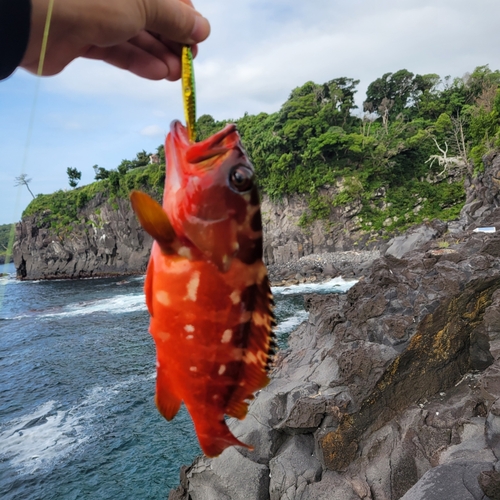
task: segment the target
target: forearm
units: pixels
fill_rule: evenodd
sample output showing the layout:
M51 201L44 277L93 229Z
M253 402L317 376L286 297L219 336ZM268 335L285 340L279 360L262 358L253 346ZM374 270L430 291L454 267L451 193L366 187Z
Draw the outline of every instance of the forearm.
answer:
M31 5L30 0L0 0L0 80L9 77L19 65L27 49L30 31Z

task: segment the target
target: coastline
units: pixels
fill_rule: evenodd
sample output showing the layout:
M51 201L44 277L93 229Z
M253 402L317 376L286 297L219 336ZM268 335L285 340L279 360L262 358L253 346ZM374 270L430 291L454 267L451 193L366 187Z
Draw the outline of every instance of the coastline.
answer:
M358 279L366 274L372 263L377 259L381 257L381 252L377 250L373 251L355 251L351 251L333 252L307 255L295 260L290 261L285 264L272 264L267 266L270 281L272 286L283 286L294 285L308 282L313 283L319 283L337 277L341 277L345 279Z
M320 283L336 277L341 277L345 279L358 279L366 273L373 261L381 257L381 252L377 250L373 251L351 251L332 252L306 255L296 260L291 260L284 264L267 264L269 279L272 286L286 286L304 283ZM105 272L87 273L81 272L76 276L56 274L52 275L46 275L42 278L30 279L17 275L17 279L21 281L44 280L76 280L123 277L144 275L146 271L138 272Z

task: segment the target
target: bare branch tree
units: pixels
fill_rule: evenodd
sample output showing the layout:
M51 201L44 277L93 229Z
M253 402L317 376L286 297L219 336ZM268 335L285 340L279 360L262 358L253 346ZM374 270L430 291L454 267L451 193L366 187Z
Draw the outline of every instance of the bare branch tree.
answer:
M445 141L445 149L439 146L437 140L433 137L434 143L441 153L439 156L439 154L431 155L425 163L430 162L429 168L431 168L435 161L437 160L439 165L444 168L441 172L437 174L437 177L441 177L451 167L458 166L461 171L466 164L462 157L452 156L447 156L448 150L448 145Z
M387 135L388 133L389 113L392 108L394 104L394 100L384 97L379 107L378 108L378 112L382 119L382 123L386 133Z
M457 117L450 116L453 127L453 131L452 131L454 139L458 153L458 155L463 161L467 168L469 175L473 174L472 173L472 165L469 161L468 154L468 146L465 140L464 131L464 118L460 115L455 116Z
M16 181L14 185L15 186L25 185L32 197L35 198L35 197L31 190L28 183L32 181L32 179L27 177L27 174L24 173L16 177L15 176L15 181Z

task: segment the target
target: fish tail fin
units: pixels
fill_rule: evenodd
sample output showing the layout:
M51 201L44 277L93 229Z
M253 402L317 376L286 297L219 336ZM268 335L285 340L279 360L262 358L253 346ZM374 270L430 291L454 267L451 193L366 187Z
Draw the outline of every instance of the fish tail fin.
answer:
M208 425L199 426L195 424L196 430L200 445L204 453L208 457L217 457L227 448L231 446L241 446L253 451L253 447L238 440L230 431L224 419L223 419L214 423L212 422Z

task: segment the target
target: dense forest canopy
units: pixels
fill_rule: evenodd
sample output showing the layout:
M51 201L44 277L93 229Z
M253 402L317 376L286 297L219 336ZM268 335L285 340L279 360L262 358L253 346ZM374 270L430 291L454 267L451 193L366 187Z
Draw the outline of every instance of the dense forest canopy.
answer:
M308 197L310 210L301 220L304 225L315 219L328 217L332 208L355 203L362 205L360 219L365 229L388 231L402 228L429 218L451 219L457 216L465 198L463 179L482 170L482 156L500 146L500 71L492 71L487 65L477 67L473 72L459 78L441 77L435 74L417 75L405 69L383 75L369 85L362 110L357 108L355 98L359 81L348 77L336 78L322 84L308 82L293 90L279 111L271 114L245 115L235 121L255 168L258 181L263 191L273 199L297 193ZM28 214L50 208L53 219L72 196L74 208L67 217L77 217L77 210L98 191L107 190L111 196L126 196L130 189L146 187L161 194L164 177L164 151L161 145L157 151L161 165L148 164L149 154L142 150L133 161L124 160L114 171L94 166L97 183L76 189L71 193L59 192L49 196L39 195L24 212ZM228 121L217 121L209 115L202 115L197 122L199 138L203 139L217 131ZM323 186L338 186L337 194L331 198L319 193Z

